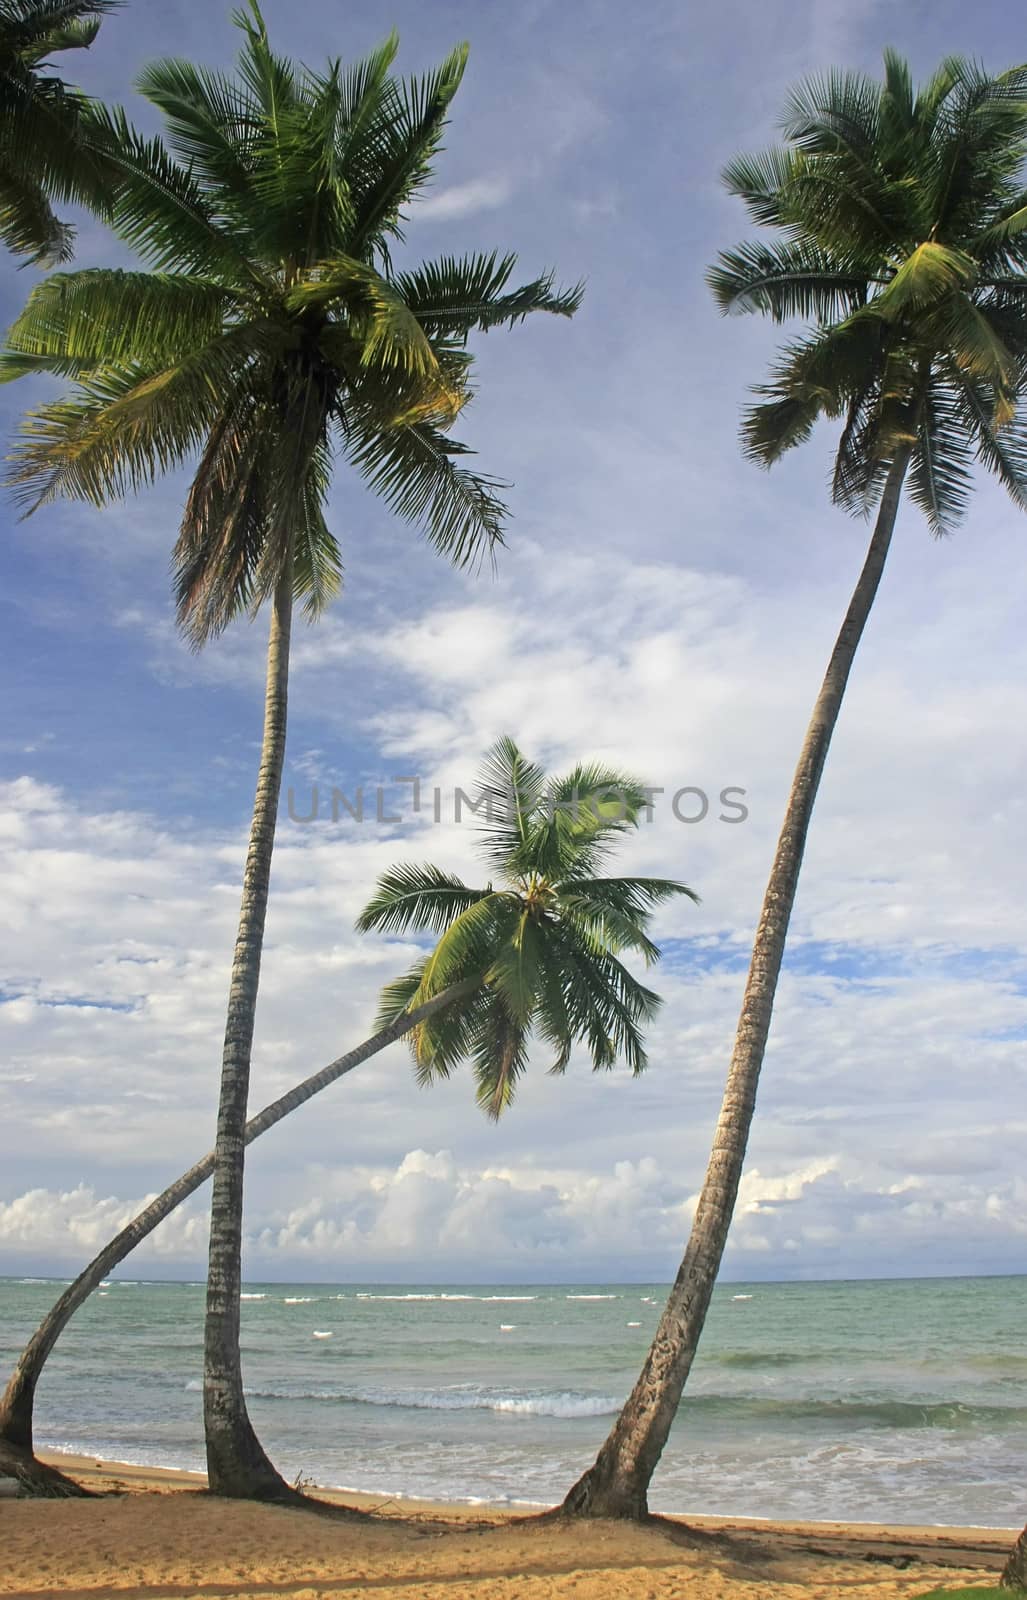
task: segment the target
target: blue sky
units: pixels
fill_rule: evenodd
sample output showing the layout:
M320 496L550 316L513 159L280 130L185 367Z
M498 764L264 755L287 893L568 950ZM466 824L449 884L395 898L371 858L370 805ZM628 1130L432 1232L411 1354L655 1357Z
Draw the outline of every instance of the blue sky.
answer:
M424 70L465 37L472 52L432 191L410 218L410 254L514 247L527 277L548 266L588 289L573 323L542 320L479 342L479 394L460 427L487 470L509 480L513 520L497 579L454 574L340 468L332 509L346 564L346 593L327 619L296 639L288 781L306 810L312 785L369 788L413 771L450 794L502 731L549 764L606 756L668 792L624 859L692 882L703 903L666 914L659 1018L646 1078L535 1075L498 1130L479 1118L466 1080L417 1092L400 1047L258 1146L248 1168L247 1269L253 1277L646 1278L673 1272L701 1178L759 903L798 743L867 533L828 505L828 434L766 476L744 462L736 443L738 409L776 344L775 329L716 315L702 276L712 256L748 231L717 175L730 154L770 143L790 84L836 63L875 71L886 43L906 52L920 75L953 50L1004 68L1024 46L1004 5L766 4L588 6L265 3L274 42L312 63L361 54L396 24L403 70ZM908 506L850 692L815 822L727 1270L736 1278L1027 1269L1023 1176L1025 989L1024 757L1027 554L1022 516L983 482L964 529L938 544ZM223 1005L260 727L263 624L241 624L197 658L174 635L167 572L185 475L104 512L62 504L19 523L9 502L3 514L4 721L0 736L4 940L0 1112L0 1271L63 1270L211 1142ZM283 809L254 1065L254 1106L365 1034L378 987L410 953L353 935L353 917L383 865L406 856L474 873L473 831L406 815L399 824L291 823ZM238 43L227 6L133 2L74 65L80 82L148 119L130 84L147 58L171 52L228 65ZM146 1255L146 1272L194 1275L204 1257L202 1204L163 1228ZM746 790L746 822L677 822L668 799L682 785ZM122 259L101 227L82 224L79 264ZM14 315L33 275L0 263L3 319ZM0 424L9 438L30 391L19 385L0 392Z

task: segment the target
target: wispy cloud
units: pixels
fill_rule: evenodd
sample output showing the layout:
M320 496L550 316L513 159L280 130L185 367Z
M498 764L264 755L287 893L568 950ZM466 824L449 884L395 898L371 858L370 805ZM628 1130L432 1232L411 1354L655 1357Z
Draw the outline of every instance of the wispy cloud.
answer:
M512 192L511 181L504 177L474 179L464 183L444 188L416 204L416 217L418 221L449 221L466 217L481 212L497 209L506 203Z

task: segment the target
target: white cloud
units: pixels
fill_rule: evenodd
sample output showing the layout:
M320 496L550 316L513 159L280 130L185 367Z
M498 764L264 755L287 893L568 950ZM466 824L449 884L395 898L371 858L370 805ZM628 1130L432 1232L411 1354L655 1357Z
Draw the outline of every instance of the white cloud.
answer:
M256 1147L247 1177L251 1253L287 1276L293 1249L312 1270L484 1268L495 1235L514 1270L584 1271L673 1270L707 1153L740 997L742 970L803 725L867 537L826 503L824 438L765 477L738 458L737 411L780 331L714 315L702 277L706 261L747 232L739 206L716 188L721 161L772 138L789 83L839 57L877 70L876 0L849 8L644 7L625 31L622 7L599 3L584 34L572 9L532 0L532 28L514 11L491 16L456 104L437 190L410 217L410 254L442 245L419 220L447 221L446 250L510 244L526 278L554 263L563 282L588 276L587 298L573 324L536 318L512 335L478 340L480 395L459 426L484 470L513 480L511 537L494 587L451 572L340 467L331 517L344 542L348 591L327 618L295 635L291 778L346 788L420 769L426 785L468 786L483 748L505 730L554 765L594 753L669 790L624 861L687 878L704 897L660 916L669 956L655 982L666 997L645 1078L532 1075L509 1118L493 1129L475 1111L465 1078L418 1093L399 1046ZM1027 721L1026 552L1020 515L988 488L957 539L934 545L907 507L834 742L808 850L732 1246L733 1270L832 1272L1022 1266L1023 1040L1027 1031L1022 725ZM0 1007L0 1200L12 1207L6 1259L73 1258L209 1143L262 682L266 624L239 625L194 658L173 633L165 573L184 483L178 474L138 501L104 510L55 506L9 536L16 563L4 594L12 637L6 754L28 775L0 796L6 1000ZM410 952L353 935L352 916L387 861L425 856L474 874L473 829L435 828L425 815L389 825L281 825L253 1067L256 1104L365 1033L378 986ZM92 87L118 94L127 61L181 46L182 16L131 8L82 65ZM667 802L680 784L744 786L751 814L744 825L676 823ZM923 71L948 48L976 48L977 13L966 10L963 38L933 39L922 17L891 17ZM238 44L226 17L188 27L203 59L225 61ZM411 63L438 58L422 8L408 7L402 30ZM316 8L291 24L298 55L322 59L324 18ZM187 1238L167 1228L164 1262L201 1261L202 1207ZM353 53L376 38L378 18L357 6ZM109 249L96 228L80 240L90 260ZM621 245L597 248L612 209Z
M553 558L524 546L509 583L377 633L349 629L346 661L364 662L373 648L383 687L365 719L376 774L355 772L332 734L337 681L318 665L317 634L306 638L296 671L296 702L320 721L318 742L295 749L300 814L313 781L368 784L368 821L280 825L254 1062L253 1107L367 1032L378 986L409 961L410 948L354 936L351 922L378 872L391 860L429 858L475 877L474 828L414 815L392 776L419 770L426 786L471 788L481 748L506 728L551 765L598 754L668 789L623 859L634 868L684 875L704 896L661 915L659 937L674 940L656 984L668 1002L651 1035L651 1070L640 1082L573 1069L563 1082L535 1072L498 1130L481 1120L464 1079L416 1092L401 1045L333 1090L253 1151L248 1189L253 1247L285 1265L289 1237L307 1262L340 1269L339 1240L360 1245L362 1262L448 1261L468 1272L506 1216L527 1232L508 1269L522 1275L610 1246L625 1273L641 1251L647 1272L672 1270L704 1165L740 996L744 960L804 717L831 632L806 590L774 591L663 561L622 568L602 554ZM1014 1219L1027 1010L1027 960L1019 908L1027 894L1017 753L1007 731L1027 714L1022 640L1003 625L985 631L950 573L923 612L888 604L854 677L815 821L775 1018L732 1258L756 1251L764 1270L874 1270L876 1249L897 1260L972 1265L971 1238L954 1208L972 1186L977 1245L996 1269L1022 1261L1022 1235ZM22 778L0 792L9 975L0 1097L8 1201L35 1189L131 1197L174 1175L210 1143L222 1017L243 850L241 834L75 803L56 785ZM747 789L748 821L684 826L667 809L671 791L682 783ZM976 637L969 686L944 671L951 641L938 616ZM403 1162L442 1129L454 1172ZM575 1127L575 1167L543 1189L538 1175L561 1167L566 1126ZM325 1202L331 1173L356 1174L342 1210ZM403 820L380 827L373 818L376 781ZM59 1228L40 1249L67 1249ZM327 628L327 661L340 635Z
M254 1208L245 1239L248 1276L405 1277L439 1281L482 1273L482 1241L487 1239L489 1276L529 1281L611 1276L611 1261L628 1277L666 1269L693 1214L696 1196L683 1196L679 1181L649 1156L599 1173L554 1169L536 1171L459 1165L450 1151L413 1149L394 1167L323 1168L306 1174L318 1187L305 1200L279 1208L265 1199ZM989 1251L1008 1236L1025 1237L1023 1178L951 1190L938 1180L909 1189L879 1183L835 1155L769 1176L751 1168L745 1177L726 1261L731 1276L760 1275L795 1254L822 1267L853 1242L888 1268L893 1266L896 1230L934 1266L938 1223L959 1227L969 1249ZM91 1254L149 1198L115 1199L82 1184L72 1191L31 1190L0 1206L0 1257L14 1265L47 1259L71 1265ZM132 1259L140 1274L195 1270L205 1248L207 1217L197 1200L166 1221Z
M505 177L476 178L463 183L436 190L417 202L415 214L416 220L438 222L449 221L500 208L506 203L511 193L511 182Z

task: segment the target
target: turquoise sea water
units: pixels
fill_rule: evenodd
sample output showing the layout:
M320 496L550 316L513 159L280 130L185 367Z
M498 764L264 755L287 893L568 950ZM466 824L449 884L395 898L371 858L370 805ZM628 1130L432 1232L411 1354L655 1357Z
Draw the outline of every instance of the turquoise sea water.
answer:
M1019 1526L1027 1513L1027 1277L724 1285L716 1294L696 1367L652 1492L653 1509L772 1517ZM387 1494L534 1503L556 1500L591 1459L638 1370L667 1291L659 1285L397 1287L253 1284L242 1307L245 1375L253 1421L285 1475ZM202 1285L115 1280L80 1311L49 1362L37 1404L37 1438L42 1445L136 1462L201 1469ZM53 1281L0 1279L0 1365L5 1369L59 1290Z

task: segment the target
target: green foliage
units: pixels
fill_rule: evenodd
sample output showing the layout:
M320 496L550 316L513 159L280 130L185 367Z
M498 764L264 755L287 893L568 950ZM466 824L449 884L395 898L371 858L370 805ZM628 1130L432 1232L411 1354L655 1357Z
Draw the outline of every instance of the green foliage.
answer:
M599 764L583 764L555 780L504 737L486 754L476 796L480 849L494 877L483 889L474 889L438 867L403 864L386 871L356 923L360 931L440 934L434 948L381 993L379 1028L458 982L475 984L468 999L456 1001L417 1026L410 1036L418 1081L427 1084L469 1059L476 1079L479 1104L495 1119L507 1107L526 1064L532 1034L556 1052L551 1071L564 1072L576 1041L586 1046L595 1070L611 1068L622 1057L635 1074L647 1065L642 1030L661 1003L618 959L623 952L638 954L648 966L661 954L646 931L656 907L680 895L698 900L687 886L666 879L598 876L598 869L623 836L637 826L647 798L645 789L627 775Z
M787 147L733 161L723 177L757 223L783 231L780 240L750 242L721 255L709 279L722 310L804 318L809 329L786 349L743 420L743 445L749 457L767 466L808 438L819 419L843 419L831 489L836 503L863 513L874 502L895 454L911 445L910 490L935 533L951 529L967 509L975 461L996 474L1018 504L1027 504L1027 432L1021 410L1027 372L1027 67L993 77L954 56L917 92L906 63L889 50L882 81L839 71L807 80L790 97L784 128Z
M244 36L236 74L212 72L182 60L157 61L142 73L137 87L164 117L164 139L141 137L120 111L90 105L81 114L110 171L110 223L148 271L95 270L55 275L36 288L9 334L0 379L44 372L72 381L71 393L28 414L9 477L28 510L60 495L102 504L189 460L197 463L173 560L179 623L197 646L269 597L287 569L310 616L328 604L341 582L341 552L326 520L333 458L341 453L394 510L458 565L486 558L503 539L502 485L467 466L468 450L447 432L472 395L470 334L519 322L536 310L569 317L580 302L580 289L557 291L550 273L511 287L515 256L448 256L396 275L389 254L430 175L467 54L461 46L434 73L404 82L391 74L395 37L350 69L333 60L321 74L275 54L255 0L234 17ZM0 12L27 8L30 0L0 0Z
M103 16L116 9L122 0L0 0L0 238L11 251L45 267L70 259L75 231L56 217L51 202L78 201L103 213L110 176L102 152L91 137L87 101L51 71L50 56L69 50L87 48L95 39Z
M938 1589L927 1592L917 1597L916 1600L1009 1600L1010 1590L989 1585L984 1587L978 1586Z

